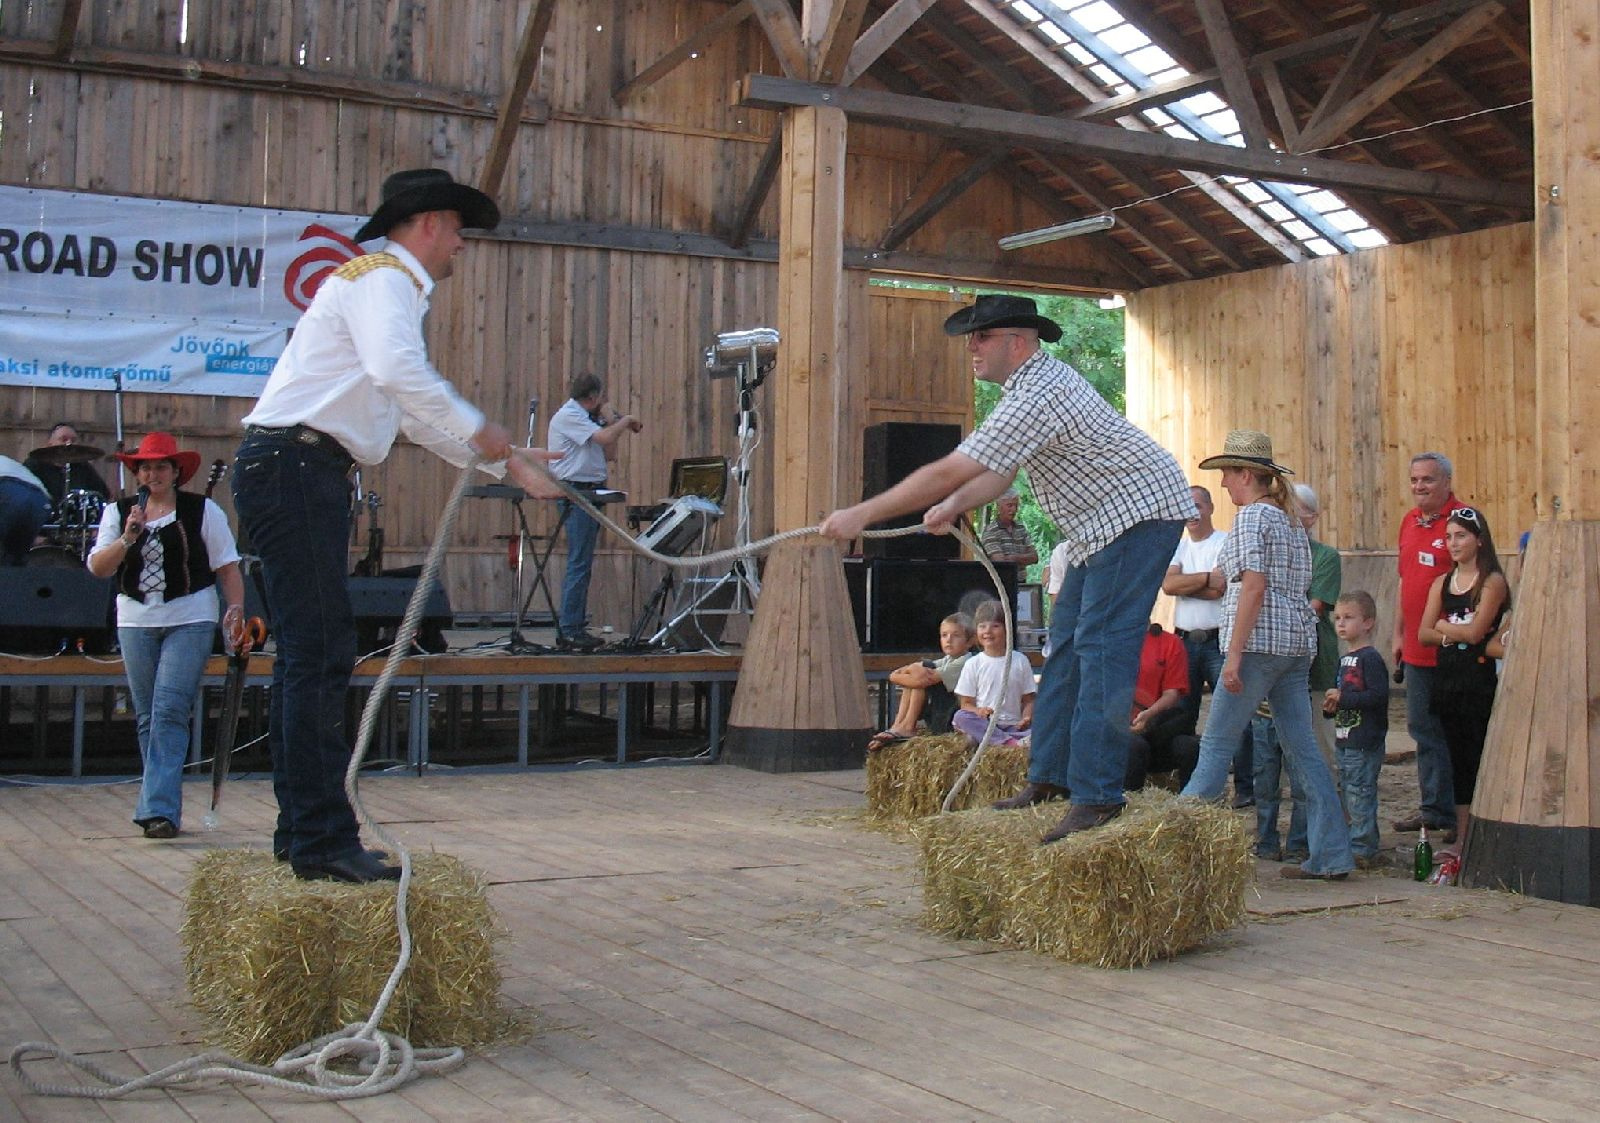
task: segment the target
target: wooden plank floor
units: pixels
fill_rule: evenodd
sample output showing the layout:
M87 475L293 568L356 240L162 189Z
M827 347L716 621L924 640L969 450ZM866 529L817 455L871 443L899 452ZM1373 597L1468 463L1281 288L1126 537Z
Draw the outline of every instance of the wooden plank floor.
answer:
M215 1086L106 1103L36 1097L0 1076L0 1119L40 1120L845 1120L1592 1120L1600 1071L1600 912L1363 874L1341 885L1281 884L1266 862L1248 926L1178 960L1131 972L1109 972L937 937L921 930L914 849L904 838L862 826L861 772L776 777L717 765L645 769L374 777L362 785L370 806L412 846L452 852L486 873L511 938L504 949L508 1000L533 1012L539 1031L527 1042L476 1054L460 1072L347 1106L314 1103L286 1093ZM201 1025L186 1004L177 933L189 869L208 846L264 845L273 813L269 786L259 780L231 786L222 827L159 844L135 836L131 786L0 787L0 1045L47 1039L130 1075L197 1052ZM202 788L190 785L190 809L198 821Z

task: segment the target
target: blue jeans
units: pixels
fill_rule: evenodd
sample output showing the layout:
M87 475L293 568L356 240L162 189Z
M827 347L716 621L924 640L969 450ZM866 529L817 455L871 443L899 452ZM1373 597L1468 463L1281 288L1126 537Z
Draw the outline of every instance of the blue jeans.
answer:
M0 565L20 566L24 564L40 528L49 517L50 503L46 493L21 480L8 477L0 480Z
M1453 776L1448 744L1441 721L1432 711L1432 697L1436 668L1405 664L1406 705L1408 732L1416 744L1416 759L1420 793L1419 806L1424 823L1431 828L1454 827L1456 821Z
M352 751L345 725L345 702L356 653L355 627L347 584L350 495L346 461L331 451L278 437L248 436L239 450L232 485L236 510L253 550L261 558L266 604L276 642L269 712L269 741L279 813L273 848L297 866L350 857L360 849L358 824L342 786Z
M1224 659L1220 647L1219 636L1214 633L1202 641L1194 641L1186 636L1183 641L1188 657L1190 680L1190 693L1185 703L1198 720L1202 696L1206 689L1216 691ZM1241 737L1233 759L1233 771L1236 797L1242 799L1254 798L1253 740L1248 728Z
M1076 804L1121 805L1131 734L1128 721L1143 642L1155 597L1184 525L1177 521L1147 521L1135 525L1080 564L1068 568L1050 623L1051 654L1043 666L1036 702L1029 780L1069 789Z
M584 633L587 623L587 598L600 525L581 508L569 500L563 499L558 502L558 510L564 518L567 541L567 558L559 614L558 635L573 636Z
M143 779L133 821L141 826L159 817L181 826L183 769L188 758L192 713L216 627L214 622L198 622L167 627L118 627L118 637L136 717L137 732L143 767Z
M1253 745L1254 788L1257 817L1257 847L1259 851L1271 852L1280 850L1279 816L1284 765L1288 765L1292 804L1288 835L1281 848L1286 853L1306 853L1308 849L1304 786L1290 761L1283 752L1272 719L1257 713L1252 716L1249 729Z
M1377 787L1384 756L1382 748L1368 749L1352 748L1340 743L1338 750L1344 804L1351 834L1351 848L1356 857L1369 858L1378 854L1379 844Z
M1309 858L1302 866L1307 872L1319 874L1347 873L1354 865L1344 813L1331 774L1318 749L1311 725L1312 718L1308 689L1311 656L1283 656L1246 652L1241 663L1242 690L1236 694L1223 689L1215 692L1201 745L1199 765L1181 794L1208 800L1219 798L1226 782L1232 751L1263 698L1270 703L1277 733L1292 768L1301 777L1307 798Z

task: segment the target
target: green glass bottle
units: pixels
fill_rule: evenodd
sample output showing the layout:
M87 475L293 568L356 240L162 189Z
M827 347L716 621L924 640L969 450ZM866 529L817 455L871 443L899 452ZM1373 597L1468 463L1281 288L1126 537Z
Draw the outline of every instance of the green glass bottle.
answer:
M1427 837L1427 830L1425 825L1421 828L1419 840L1415 848L1413 867L1415 881L1427 881L1433 869L1433 851Z

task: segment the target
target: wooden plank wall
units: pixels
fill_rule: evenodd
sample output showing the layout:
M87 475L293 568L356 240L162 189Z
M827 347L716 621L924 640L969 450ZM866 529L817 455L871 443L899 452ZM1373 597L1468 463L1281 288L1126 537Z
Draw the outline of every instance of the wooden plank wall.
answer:
M1501 555L1510 554L1534 518L1533 273L1531 227L1526 224L1138 292L1127 299L1128 413L1174 452L1196 482L1206 483L1219 498L1219 525L1228 526L1232 514L1214 473L1199 473L1197 462L1219 450L1230 428L1259 428L1271 433L1278 458L1318 491L1323 501L1320 537L1343 550L1392 550L1400 518L1413 504L1407 484L1410 456L1427 449L1443 452L1454 461L1457 495L1486 509Z
M640 502L662 498L672 457L735 450L733 386L705 378L699 353L717 332L775 322L776 267L741 261L479 240L434 300L427 330L437 363L486 413L522 433L530 395L541 398L539 436L571 373L594 369L610 381L614 403L644 418L645 432L624 442L615 479ZM357 214L370 212L386 172L433 164L472 180L484 161L494 122L477 115L407 109L322 97L10 63L0 65L0 183ZM521 128L501 197L505 214L545 222L591 222L707 233L735 209L747 187L776 117L728 105L727 92L743 73L778 69L752 20L625 107L613 104L611 90L725 5L691 0L575 0L559 7L532 96L547 108L545 123ZM302 68L307 73L414 82L496 98L512 65L530 1L462 0L443 9L414 0L337 0L189 6L187 38L179 43L179 0L139 0L119 5L86 5L76 46ZM868 420L967 418L972 398L960 349L937 330L948 308L922 294L869 289L866 273L850 272L845 303L855 336L871 340L853 360L870 404ZM851 129L846 227L852 244L871 245L915 188L933 142L886 129ZM390 566L417 561L454 479L452 469L404 444L361 482L381 495ZM453 605L464 611L505 611L512 595L499 536L512 528L507 504L475 499L465 512L447 575ZM110 447L114 416L110 392L0 387L0 450L21 457L59 417L79 423L89 441ZM166 427L209 459L231 457L248 399L128 394L124 415L129 435ZM979 226L994 232L1042 224L1044 215L992 182L969 193L908 243L911 252L973 251ZM624 629L657 580L614 547L598 559L595 620ZM0 5L0 37L47 40L54 35L61 5ZM755 534L771 530L770 445L764 445L752 481ZM859 452L842 456L843 494L859 493ZM775 236L776 192L757 222L756 236ZM1062 263L1082 266L1085 250L1063 242ZM771 423L770 386L757 395L764 422ZM534 531L548 528L548 513L535 512Z

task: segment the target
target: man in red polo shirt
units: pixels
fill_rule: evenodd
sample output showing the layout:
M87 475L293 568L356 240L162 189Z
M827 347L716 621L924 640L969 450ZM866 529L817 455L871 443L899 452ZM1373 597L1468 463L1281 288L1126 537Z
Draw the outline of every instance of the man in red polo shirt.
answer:
M1185 703L1190 686L1188 652L1183 640L1152 622L1144 639L1130 718L1132 738L1125 784L1127 791L1143 788L1149 772L1178 771L1180 783L1186 782L1197 761L1199 743L1194 734L1196 723L1193 709Z
M1393 665L1404 670L1408 732L1416 744L1420 802L1417 813L1392 823L1395 831L1416 831L1422 826L1441 831L1441 841L1454 841L1455 801L1449 751L1439 719L1430 710L1438 648L1421 645L1417 632L1433 581L1448 569L1451 561L1443 543L1448 514L1463 506L1452 493L1452 463L1440 452L1423 452L1410 462L1410 488L1417 505L1403 518L1398 539L1399 590L1392 643Z

